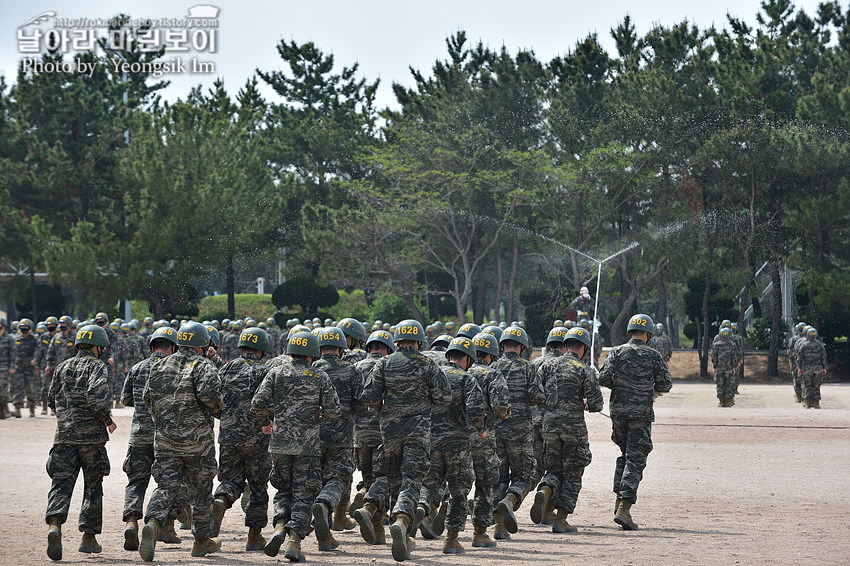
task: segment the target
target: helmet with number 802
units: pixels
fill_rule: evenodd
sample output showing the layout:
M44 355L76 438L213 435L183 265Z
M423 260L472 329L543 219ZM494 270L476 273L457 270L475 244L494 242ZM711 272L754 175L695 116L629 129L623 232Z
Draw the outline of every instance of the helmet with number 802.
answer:
M342 329L335 327L322 329L318 336L318 343L320 348L324 346L335 347L345 349L347 348L347 342Z
M109 339L104 329L97 325L85 325L77 333L75 339L75 346L84 345L93 345L105 348L109 346Z
M286 353L290 355L298 355L316 358L320 356L318 341L311 333L306 332L297 332L291 335L288 340L286 349Z
M250 327L241 332L238 343L239 348L245 347L263 351L268 351L270 348L270 342L266 331L258 327Z
M177 332L178 344L182 346L205 348L208 346L210 339L208 329L199 322L190 321L180 327Z
M473 341L473 345L477 352L490 354L495 357L498 357L499 353L499 346L496 337L491 334L482 332L474 336Z
M397 342L403 340L408 340L422 342L425 338L425 333L421 323L413 319L407 319L400 322L397 326L394 335L394 340Z
M651 336L655 331L655 326L653 320L648 315L642 314L637 314L630 318L627 328L627 333L635 330L648 332Z

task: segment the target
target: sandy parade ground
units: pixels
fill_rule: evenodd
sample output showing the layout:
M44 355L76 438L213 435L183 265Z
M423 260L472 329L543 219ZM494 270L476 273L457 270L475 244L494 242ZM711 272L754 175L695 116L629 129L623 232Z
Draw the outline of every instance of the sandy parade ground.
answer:
M735 408L718 408L712 383L674 383L674 389L656 402L657 421L653 427L653 449L632 515L642 529L625 533L612 521L614 500L611 488L616 448L610 441L610 420L596 413L587 416L593 461L585 471L584 484L575 514L568 519L580 529L578 534L554 536L546 526L532 524L528 514L531 496L517 513L521 530L508 542L500 542L496 549L471 549L471 523L459 538L468 551L460 557L441 554L441 542L418 539L412 562L422 564L597 564L601 565L764 564L850 565L850 385L824 384L821 410L806 410L794 403L791 385L742 384ZM55 427L53 417L0 420L0 442L2 501L0 508L0 565L46 564L46 527L43 517L50 482L44 467ZM78 480L69 518L63 530L64 564L142 564L139 553L123 551L121 514L126 477L122 470L133 409L125 408L114 411L119 428L107 445L113 473L104 480L104 533L98 537L105 550L97 556L77 553L80 536L76 526L82 491L82 477ZM190 558L191 537L188 531L178 531L184 538L182 545L157 544L156 564L240 564L286 563L282 553L276 558L243 551L246 532L242 510L236 505L227 513L222 528L222 552L203 558ZM389 546L366 546L356 530L335 534L342 544L335 552L318 553L313 535L302 546L310 564L393 563Z

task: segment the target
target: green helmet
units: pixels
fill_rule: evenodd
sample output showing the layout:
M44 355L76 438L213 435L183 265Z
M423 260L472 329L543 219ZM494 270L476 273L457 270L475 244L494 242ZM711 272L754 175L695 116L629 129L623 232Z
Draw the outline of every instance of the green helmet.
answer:
M396 329L396 325L391 325L389 329L388 330L389 333L394 334Z
M223 329L228 330L230 327L232 321L228 318L224 318L221 322L221 325Z
M443 328L443 323L439 320L434 320L433 324L435 328L435 332L440 332Z
M60 326L64 324L69 326L73 323L73 319L69 316L67 315L63 315L63 316L59 318L59 324Z
M320 333L321 333L323 329L320 327L316 327L311 330L311 334L317 338L317 340Z
M118 321L114 321L110 323L109 323L108 327L114 331L120 331L120 323L116 322Z
M121 323L120 325L120 329L123 334L129 334L130 330L130 325L127 323Z
M590 321L585 318L582 318L579 322L580 327L586 329L584 330L589 330L590 328Z
M661 323L656 323L655 325L656 331L656 335L660 335L659 336L664 334L664 325Z
M97 325L85 325L77 332L75 340L75 346L84 345L93 345L105 348L109 346L109 339L104 329Z
M162 326L153 331L148 340L149 347L153 347L154 340L161 339L166 340L176 345L178 344L177 335L177 331L169 326Z
M382 328L383 329L389 331L392 327L393 326L389 323L383 323Z
M560 319L556 319L553 324L553 327L556 328L562 327L565 325L564 324L563 320Z
M458 329L457 336L460 336L470 338L474 338L475 335L481 332L481 328L479 326L472 323L465 323Z
M100 320L101 321L106 322L108 319L107 314L104 312L98 312L94 318L95 324L98 324Z
M801 321L802 322L798 322L795 326L795 330L798 334L802 334L806 326L807 326L806 323Z
M38 334L42 334L47 332L47 327L45 323L43 322L39 322L36 326L36 331Z
M353 318L344 318L337 323L337 327L341 329L347 336L351 336L356 341L362 343L367 341L368 337L366 329L363 324Z
M58 321L57 317L53 316L50 316L44 321L46 326L54 325L52 326L57 326L59 321Z
M333 321L331 318L325 318L323 322L323 326L325 327L329 327L332 325Z
M724 327L731 327L731 321L727 319L724 319L721 323L721 328Z
M719 335L722 340L727 340L731 337L732 333L732 329L728 327L724 327L719 330Z
M564 327L568 329L573 328L575 325L574 321L570 320L566 320L564 323Z
M736 322L732 322L731 324L731 328L734 334L735 332L736 334L738 327L738 323Z
M263 351L268 351L270 348L270 342L267 332L258 327L254 327L248 328L241 332L238 343L239 348L245 347Z
M525 329L525 322L522 320L518 321L518 327Z
M561 345L565 342L568 330L562 327L553 327L549 332L546 341L546 345L552 343L561 344Z
M371 333L366 342L367 352L369 344L376 342L381 343L385 345L389 348L390 352L394 352L396 348L395 344L394 344L392 335L385 331L381 330L378 330Z
M394 336L394 341L409 340L421 342L425 340L425 333L421 323L413 319L407 319L398 323Z
M271 328L275 326L276 322L274 318L275 317L268 317L265 322L269 328Z
M383 328L381 324L375 323L371 326L371 330L373 331L382 330Z
M806 337L811 340L816 339L818 336L818 330L811 326L807 328L806 333Z
M498 357L499 353L499 348L497 338L493 334L482 332L473 337L473 344L476 351L490 354L495 357Z
M180 321L176 319L172 319L169 324L172 328L179 329L181 325Z
M497 326L497 324L498 324L496 320L492 320L492 319L488 322L487 326Z
M6 327L8 323L6 318L1 316L0 317L0 326L5 327Z
M452 333L454 330L456 325L453 321L449 321L445 323L445 327L446 333Z
M27 327L31 329L34 325L32 320L28 318L23 318L18 322L18 326L19 330L22 327Z
M592 343L591 336L589 331L583 328L579 327L575 327L566 332L565 342L572 340L577 341L584 345L588 348L591 348Z
M443 334L435 338L431 344L431 349L438 347L447 347L451 341L453 337L447 334Z
M481 332L493 335L497 339L497 343L500 338L503 331L499 326L495 325L490 325L483 328Z
M649 315L641 314L637 314L630 318L627 328L627 332L633 331L635 330L648 332L651 336L655 331L654 323Z
M435 333L435 329L433 325L430 324L425 326L425 330L426 336L430 337L434 335Z
M297 332L289 336L286 349L286 353L290 355L298 355L316 358L320 356L318 341L310 332Z
M146 327L151 327L153 323L153 318L149 316L148 316L143 319L143 322Z
M318 336L318 341L319 347L327 346L345 349L347 348L347 342L342 329L335 327L323 329Z
M262 321L258 323L257 327L261 329L265 330L269 327L268 326L265 322Z
M446 350L447 353L451 351L459 351L467 355L473 363L477 358L477 353L472 338L464 336L459 336L452 339Z
M210 341L212 341L215 348L218 349L220 348L221 339L220 334L216 328L211 325L207 325L206 327L208 331L210 337Z
M210 321L210 325L213 326L216 330L220 330L221 329L221 325L219 321L216 319L212 319L214 320Z
M305 325L301 324L296 324L295 326L290 329L290 334L293 334L299 332L310 332L310 328Z
M257 324L255 320L248 317L245 321L245 328L250 328L257 327Z
M518 342L526 348L528 348L529 344L527 334L525 330L518 326L512 326L505 329L504 330L500 339L500 345L508 340Z
M210 341L209 330L199 322L190 321L180 326L177 335L179 346L206 348Z

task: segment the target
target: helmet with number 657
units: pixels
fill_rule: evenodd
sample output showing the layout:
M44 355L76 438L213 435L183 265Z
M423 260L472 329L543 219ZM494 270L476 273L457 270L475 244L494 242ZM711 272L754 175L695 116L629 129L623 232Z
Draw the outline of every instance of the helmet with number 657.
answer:
M208 346L210 339L208 330L205 326L198 322L190 321L180 326L177 333L178 343L181 346L205 348Z

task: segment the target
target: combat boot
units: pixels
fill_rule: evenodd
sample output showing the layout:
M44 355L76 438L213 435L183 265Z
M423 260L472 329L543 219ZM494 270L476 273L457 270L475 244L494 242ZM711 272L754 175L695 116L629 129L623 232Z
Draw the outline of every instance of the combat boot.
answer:
M386 538L385 527L383 523L383 518L378 518L373 520L372 525L373 530L374 534L374 545L382 545L386 544Z
M367 490L365 488L361 488L361 489L357 491L351 503L347 509L348 514L353 517L356 510L362 508Z
M177 511L177 521L179 522L179 526L180 530L191 530L192 516L192 510L191 505L187 504Z
M447 512L448 502L446 501L442 501L432 523L434 533L438 536L442 535L445 529L445 520Z
M152 518L143 526L141 540L139 546L139 551L143 561L149 562L153 560L155 553L155 549L158 536L158 532L160 527L156 519Z
M81 542L78 551L89 554L94 553L100 553L102 549L101 545L96 540L95 534L91 533L83 533Z
M329 511L327 506L323 503L316 501L312 506L311 510L313 518L313 523L317 540L329 540L331 537L330 527L328 519L328 515Z
M327 539L317 539L318 550L324 552L335 550L339 547L339 543L337 539L330 533Z
M14 404L15 409L13 413L11 414L16 418L22 418L21 411L22 405L20 404Z
M221 548L221 542L219 538L215 537L211 537L209 538L195 538L192 549L191 554L192 557L202 557L220 550Z
M51 560L58 561L62 559L61 530L61 519L57 514L48 519L49 528L47 538L48 539L47 554Z
M472 540L472 546L476 548L488 548L495 547L498 543L489 537L485 526L481 525L473 525L474 532Z
M390 527L390 532L392 539L392 556L397 562L401 562L409 558L411 549L409 542L412 538L407 536L407 532L411 522L411 516L399 512L396 516L395 521Z
M495 525L494 528L494 534L493 538L497 540L511 540L510 534L505 527L502 514L498 511L496 511L493 516Z
M375 544L375 530L373 526L376 522L380 522L383 528L383 518L377 514L377 507L372 503L366 502L362 508L358 509L354 512L354 517L360 527L360 533L365 542L369 544Z
M179 544L183 541L177 534L174 527L174 519L169 518L159 530L157 540L169 544Z
M258 527L250 527L246 544L246 551L263 551L266 544L266 540L261 533L262 529Z
M8 409L8 405L4 402L0 404L0 420L6 419L9 418Z
M802 397L801 393L799 393L795 392L795 402L797 403L801 403L802 401Z
M351 530L358 524L346 515L347 501L336 506L334 510L333 519L331 527L332 530L337 531Z
M543 485L536 492L533 504L530 511L530 517L533 523L537 524L541 524L545 513L548 507L549 501L552 495L552 491L550 487Z
M727 399L727 407L732 407L735 405L735 401L734 397L730 397L728 398Z
M268 556L273 557L277 556L280 548L284 542L286 535L286 530L284 526L285 522L281 521L275 525L274 531L271 537L265 545L263 549L264 553Z
M31 418L35 418L36 416L35 404L32 402L28 402L29 415Z
M420 526L423 521L426 517L428 513L425 507L421 504L417 505L417 506L413 520L409 526L407 532L408 536L415 536L417 530Z
M567 518L568 514L565 509L560 508L556 510L556 516L552 524L552 532L558 534L573 533L577 532L578 529L567 522Z
M514 512L514 508L518 505L518 499L516 495L512 493L507 493L504 498L499 503L497 508L502 517L503 524L505 528L509 533L513 534L518 531L518 526Z
M618 508L614 518L615 523L619 524L624 530L638 530L638 526L632 519L630 514L631 502L625 499L621 499L619 502Z
M139 549L138 524L139 515L135 514L130 514L125 524L124 535L124 549L128 551L135 551Z
M463 554L465 551L464 547L458 542L458 530L448 529L442 551L445 554Z
M218 537L220 533L220 529L223 518L226 511L231 505L228 499L225 497L220 496L215 498L213 506L211 525L211 537Z
M804 398L802 401L802 407L805 408L809 408L809 400L808 398Z
M809 407L815 409L820 409L819 400L820 399L816 399L812 398L810 401Z
M419 524L419 531L423 538L427 540L433 540L438 538L438 535L434 532L433 523L435 517L436 517L438 510L437 506L431 504L430 509L425 518L422 519Z
M305 557L301 551L301 538L299 534L291 529L287 531L289 539L286 544L285 552L284 556L291 562L302 562L306 561Z
M48 415L48 405L46 400L42 401L42 406L41 415L45 416Z
M552 505L551 500L544 514L543 518L541 522L542 525L552 525L556 517L555 511Z

